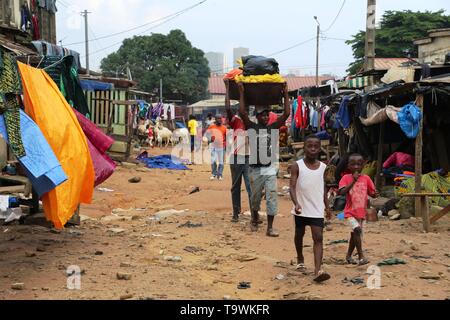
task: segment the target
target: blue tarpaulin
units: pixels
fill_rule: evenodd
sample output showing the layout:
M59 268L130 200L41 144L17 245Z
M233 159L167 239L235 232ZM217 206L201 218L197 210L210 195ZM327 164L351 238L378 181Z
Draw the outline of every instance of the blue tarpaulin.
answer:
M90 91L105 91L113 89L113 84L109 83L99 82L101 81L85 80L80 80L80 83L83 90Z
M150 157L146 151L140 155L137 159L138 160L145 164L148 168L157 169L182 170L190 170L182 162L182 161L170 155L165 155Z

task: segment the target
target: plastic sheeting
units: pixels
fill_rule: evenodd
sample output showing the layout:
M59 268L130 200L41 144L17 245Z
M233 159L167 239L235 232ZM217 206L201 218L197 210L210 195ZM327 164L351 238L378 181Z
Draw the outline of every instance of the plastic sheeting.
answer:
M403 107L399 113L398 111L398 118L401 128L407 137L411 139L415 139L419 132L420 126L420 122L422 119L422 112L414 102L411 102Z
M101 81L85 80L80 80L80 84L82 89L88 91L105 91L112 90L113 88L113 84L109 83L99 82Z
M399 124L398 116L398 112L402 109L401 108L397 108L393 106L387 106L387 107L379 110L371 115L369 118L365 119L361 117L360 118L362 124L366 126L370 126L381 123L389 119L398 124ZM369 111L368 114L369 116Z
M159 169L182 170L189 170L181 161L170 155L164 155L152 157L149 157L148 153L146 151L136 158L143 163L145 163L148 168Z
M46 194L42 199L45 213L48 220L52 221L56 228L61 229L73 215L80 203L90 203L92 199L95 176L94 169L86 138L71 107L67 102L52 79L45 72L22 63L18 63L23 83L25 112L37 123L68 177L67 181Z
M20 123L21 135L25 149L26 155L18 159L18 160L24 168L38 196L41 197L67 180L67 177L53 151L39 128L29 116L24 111L20 110ZM7 134L3 115L0 115L0 133L9 145L9 140Z
M111 147L114 142L114 140L105 134L93 123L76 110L74 110L80 125L87 138L90 152L95 171L95 187L107 180L114 172L116 165L105 152Z

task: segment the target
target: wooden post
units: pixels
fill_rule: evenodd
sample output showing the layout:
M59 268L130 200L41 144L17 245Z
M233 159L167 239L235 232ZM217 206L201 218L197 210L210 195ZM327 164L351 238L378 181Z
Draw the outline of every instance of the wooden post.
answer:
M380 128L378 145L377 156L377 171L375 179L375 183L377 190L380 190L382 185L382 178L381 174L382 174L383 153L384 138L385 132L385 122L381 122L383 123L380 123Z
M415 149L415 193L421 193L422 177L422 161L423 151L422 147L423 139L423 116L420 123L419 132L416 138ZM420 198L415 198L415 216L424 215L421 212L423 209ZM416 103L422 112L422 114L424 109L423 106L423 95L418 95L416 99Z
M428 233L430 230L430 222L429 213L428 200L428 196L423 196L425 197L420 197L421 207L421 211L423 223L423 227L426 232Z
M341 157L345 155L346 153L346 151L345 136L344 130L341 128L339 128L338 131L338 138L339 150L339 154Z

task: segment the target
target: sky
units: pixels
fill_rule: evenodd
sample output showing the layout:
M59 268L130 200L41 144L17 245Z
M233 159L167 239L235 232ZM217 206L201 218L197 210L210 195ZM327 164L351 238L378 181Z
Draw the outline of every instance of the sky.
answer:
M123 39L137 35L166 34L175 28L183 31L192 45L206 52L223 52L227 57L228 65L232 65L232 52L235 47L246 47L250 49L250 54L267 56L285 49L292 48L273 56L280 64L281 73L286 74L295 71L303 75L315 75L316 41L310 39L316 36L316 23L314 16L318 18L322 30L329 30L321 35L320 44L319 73L324 74L333 74L341 77L346 75L346 70L353 59L351 47L345 44L345 40L366 27L366 0L335 0L207 0L203 3L168 21L161 19L197 4L202 0L57 0L57 39L64 46L80 52L83 66L85 64L84 21L79 12L88 9L89 33L90 39L95 39L147 24L143 27L111 37L89 42L90 69L99 70L101 59L118 50ZM390 10L435 11L444 9L448 15L450 11L450 0L377 0L377 24L385 11ZM159 19L156 23L150 24Z

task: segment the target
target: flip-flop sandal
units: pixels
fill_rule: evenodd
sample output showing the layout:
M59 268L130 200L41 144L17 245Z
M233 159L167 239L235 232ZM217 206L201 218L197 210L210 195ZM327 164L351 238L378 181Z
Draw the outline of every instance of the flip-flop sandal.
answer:
M363 258L364 259L360 259L358 262L358 265L361 266L365 265L369 263L369 260L365 258Z
M279 233L278 233L272 229L271 229L267 231L266 235L269 237L279 237Z
M314 278L314 281L317 283L321 283L330 279L332 277L329 274L323 271L321 271L318 276Z
M358 264L358 262L352 258L348 258L350 259L346 259L347 264L356 265Z

